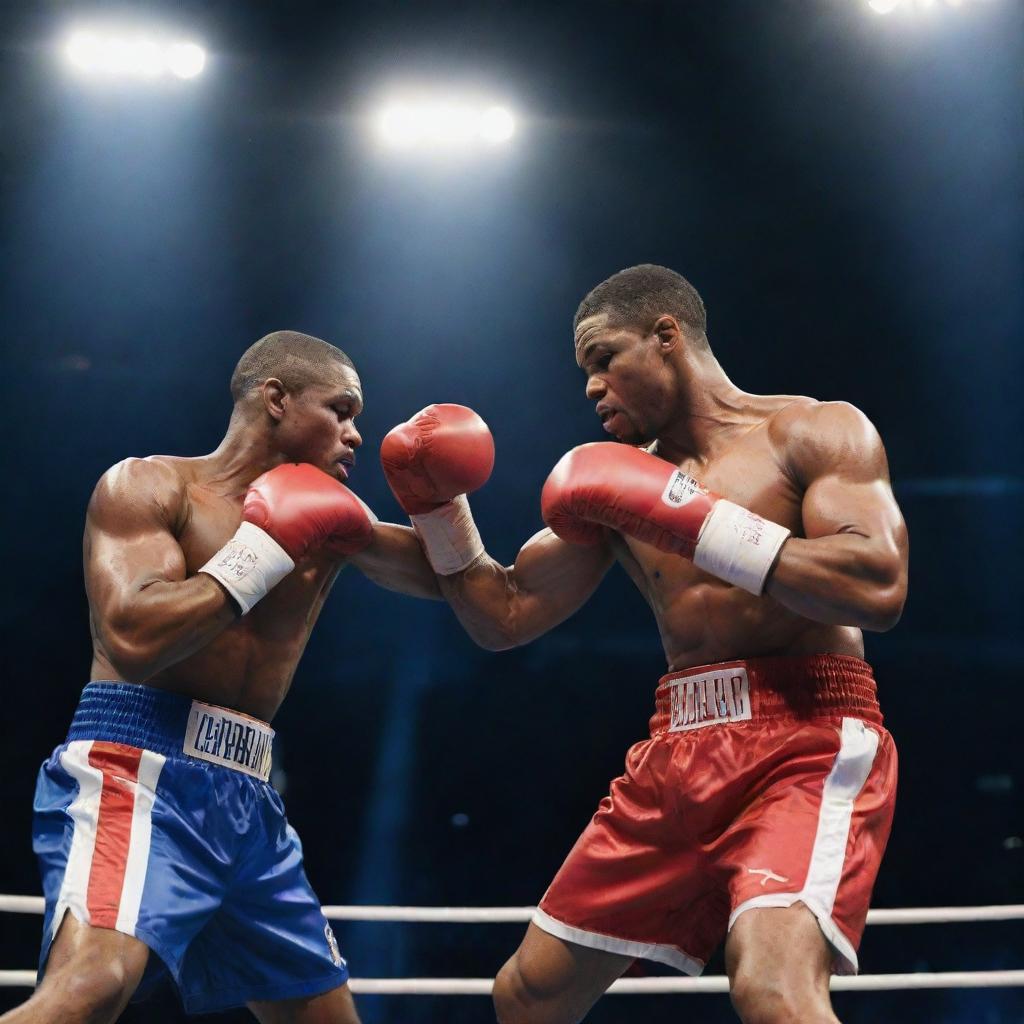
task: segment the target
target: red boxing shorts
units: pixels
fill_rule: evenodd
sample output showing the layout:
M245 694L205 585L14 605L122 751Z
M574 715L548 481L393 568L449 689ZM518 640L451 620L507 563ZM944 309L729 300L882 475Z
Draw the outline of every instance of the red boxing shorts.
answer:
M623 776L617 778L546 892L533 919L542 930L574 944L664 963L696 976L739 916L753 908L786 907L800 901L813 913L835 953L834 971L853 974L873 886L890 831L897 779L897 758L893 740L882 724L871 667L857 657L827 656L759 658L696 668L662 677L656 695L656 711L650 722L651 737L630 747Z

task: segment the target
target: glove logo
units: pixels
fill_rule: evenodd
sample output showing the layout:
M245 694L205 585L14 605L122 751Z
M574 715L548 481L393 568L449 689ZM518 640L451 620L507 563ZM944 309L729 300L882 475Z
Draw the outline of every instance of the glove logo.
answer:
M706 494L705 489L693 478L677 470L670 478L662 494L662 501L670 507L677 508L686 504L698 495Z

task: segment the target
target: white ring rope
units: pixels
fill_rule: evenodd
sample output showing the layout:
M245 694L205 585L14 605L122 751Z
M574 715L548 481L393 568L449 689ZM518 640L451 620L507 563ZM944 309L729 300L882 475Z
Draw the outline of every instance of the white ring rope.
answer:
M876 991L922 989L1024 987L1024 970L886 974L879 975L836 976L831 979L831 990L836 991ZM402 995L490 995L494 980L486 978L372 978L368 979L350 979L350 988L356 994ZM636 994L647 995L680 993L703 994L728 992L728 979L722 975L698 978L680 977L627 978L615 981L607 991L611 994L627 995ZM0 987L34 987L37 974L31 970L0 971Z
M424 907L369 905L329 905L322 908L324 914L329 920L350 921L372 921L440 923L525 923L532 919L535 907ZM983 906L892 909L873 909L868 912L867 923L873 925L984 922L1024 919L1024 904ZM43 914L44 898L33 896L0 895L0 912Z
M333 905L322 907L325 916L330 920L456 923L520 923L530 921L534 907L434 907ZM838 976L831 979L831 988L836 991L875 991L912 989L1024 987L1024 970L984 971ZM1024 920L1024 904L1010 905L869 910L867 924L914 924ZM350 986L355 994L465 995L489 995L494 981L486 978L424 978L378 979L351 979ZM698 978L680 977L624 978L614 982L608 991L612 994L727 993L729 980L722 975ZM44 898L34 896L0 895L0 912L43 914ZM37 981L35 970L0 970L0 987L33 987Z

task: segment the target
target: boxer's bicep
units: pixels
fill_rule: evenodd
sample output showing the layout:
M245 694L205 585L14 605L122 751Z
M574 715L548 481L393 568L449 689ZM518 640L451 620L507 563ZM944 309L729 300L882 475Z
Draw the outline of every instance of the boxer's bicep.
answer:
M801 512L804 537L811 539L840 535L859 536L881 551L896 553L905 545L905 525L891 488L887 460L881 439L870 421L854 407L843 403L822 403L804 421L802 431L795 431L790 450L790 462L797 480L804 489Z
M812 482L804 495L801 510L804 536L809 539L838 535L854 535L886 545L895 544L899 534L905 531L902 518L888 481L879 479L869 480L857 480L837 473L822 476Z
M143 592L154 584L180 582L186 578L186 560L172 529L182 499L178 487L165 468L142 460L127 460L107 472L97 486L89 505L84 542L84 559L87 591L94 611L101 620L110 620L128 612Z
M788 435L787 453L790 474L803 493L801 506L802 538L797 534L783 545L768 593L811 618L867 628L884 628L896 621L906 595L908 544L905 524L892 492L884 448L875 428L860 411L844 403L822 403L803 413Z

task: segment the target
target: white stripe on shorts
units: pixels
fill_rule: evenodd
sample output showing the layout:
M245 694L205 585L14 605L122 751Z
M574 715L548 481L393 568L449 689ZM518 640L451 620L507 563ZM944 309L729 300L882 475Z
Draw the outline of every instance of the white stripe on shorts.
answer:
M736 908L728 919L730 930L741 914L750 909L766 907L787 907L802 901L815 916L826 938L845 961L843 973L856 973L858 964L856 952L831 918L839 884L841 880L854 805L869 776L877 751L880 736L860 719L843 717L840 748L823 788L817 829L806 879L801 892L768 894L750 899Z
M74 823L72 840L52 923L52 936L56 935L66 910L71 909L75 917L86 924L90 919L87 903L87 892L94 849L103 779L102 772L89 764L89 755L92 745L92 740L79 740L70 742L59 758L61 765L78 783L78 794L67 810Z
M585 930L566 924L552 917L537 907L532 917L532 923L544 931L570 943L634 958L641 958L671 966L683 973L692 976L700 975L705 965L703 961L688 955L673 945L636 941Z
M142 750L136 781L133 785L134 798L129 846L116 926L116 930L134 936L147 873L151 839L152 809L155 802L157 782L166 759L163 755L147 750Z

